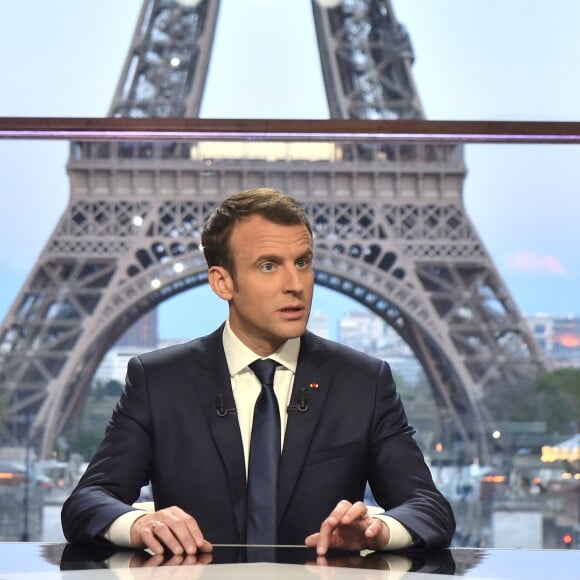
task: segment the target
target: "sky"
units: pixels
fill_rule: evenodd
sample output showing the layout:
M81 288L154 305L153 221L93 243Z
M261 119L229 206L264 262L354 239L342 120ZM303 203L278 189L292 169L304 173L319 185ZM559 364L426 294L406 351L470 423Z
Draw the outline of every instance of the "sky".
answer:
M427 118L442 120L580 120L580 36L576 30L580 19L580 3L576 0L487 0L483 2L456 0L393 0L394 13L410 34L415 54L413 74ZM488 145L466 145L465 154L468 173L464 187L465 208L521 311L526 314L580 315L580 145ZM2 3L2 33L0 37L0 116L104 117L108 112L133 33L142 0L29 0ZM201 110L202 118L329 118L309 0L222 0L212 57ZM65 141L0 140L0 321L6 315L67 204L69 187L65 166L69 149ZM160 331L163 338L187 338L213 329L225 316L225 307L205 286L164 302L160 309ZM313 308L325 311L333 320L349 309L362 308L348 298L318 287Z

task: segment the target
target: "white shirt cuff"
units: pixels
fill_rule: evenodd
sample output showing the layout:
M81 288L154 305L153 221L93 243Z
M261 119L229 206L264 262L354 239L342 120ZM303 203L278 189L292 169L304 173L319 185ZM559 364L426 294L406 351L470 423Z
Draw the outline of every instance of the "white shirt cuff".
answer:
M377 510L383 512L382 508L374 506L368 506L369 514L374 518L380 519L386 524L390 531L390 535L389 540L384 549L387 550L397 550L413 546L413 540L410 533L399 521L392 517L381 513L377 513Z
M130 538L130 532L132 524L138 519L150 512L142 509L138 509L127 512L123 514L113 521L109 527L102 534L105 539L117 546L131 548L132 546Z

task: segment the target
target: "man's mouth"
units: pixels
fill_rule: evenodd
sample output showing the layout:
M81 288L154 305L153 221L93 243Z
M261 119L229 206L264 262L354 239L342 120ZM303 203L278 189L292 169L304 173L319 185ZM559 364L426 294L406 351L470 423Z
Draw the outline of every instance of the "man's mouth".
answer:
M283 312L298 312L303 310L303 307L301 306L291 306L287 307L284 307L280 309Z

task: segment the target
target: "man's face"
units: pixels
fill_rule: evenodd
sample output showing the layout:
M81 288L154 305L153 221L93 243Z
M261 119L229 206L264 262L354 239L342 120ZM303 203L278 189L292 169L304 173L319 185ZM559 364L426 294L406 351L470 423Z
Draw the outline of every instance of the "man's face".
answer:
M229 317L231 328L240 339L257 354L268 356L289 338L301 336L305 330L310 311L314 284L312 264L313 251L311 235L304 225L278 225L256 215L240 221L234 226L230 240L230 247L235 267L237 285L228 277L228 297L230 310Z

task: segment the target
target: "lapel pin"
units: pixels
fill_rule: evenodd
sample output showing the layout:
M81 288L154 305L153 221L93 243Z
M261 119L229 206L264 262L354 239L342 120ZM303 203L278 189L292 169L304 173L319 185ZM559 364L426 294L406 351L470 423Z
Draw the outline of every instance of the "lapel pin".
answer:
M319 384L314 382L312 383L310 383L309 386L311 389L317 389L319 388Z

